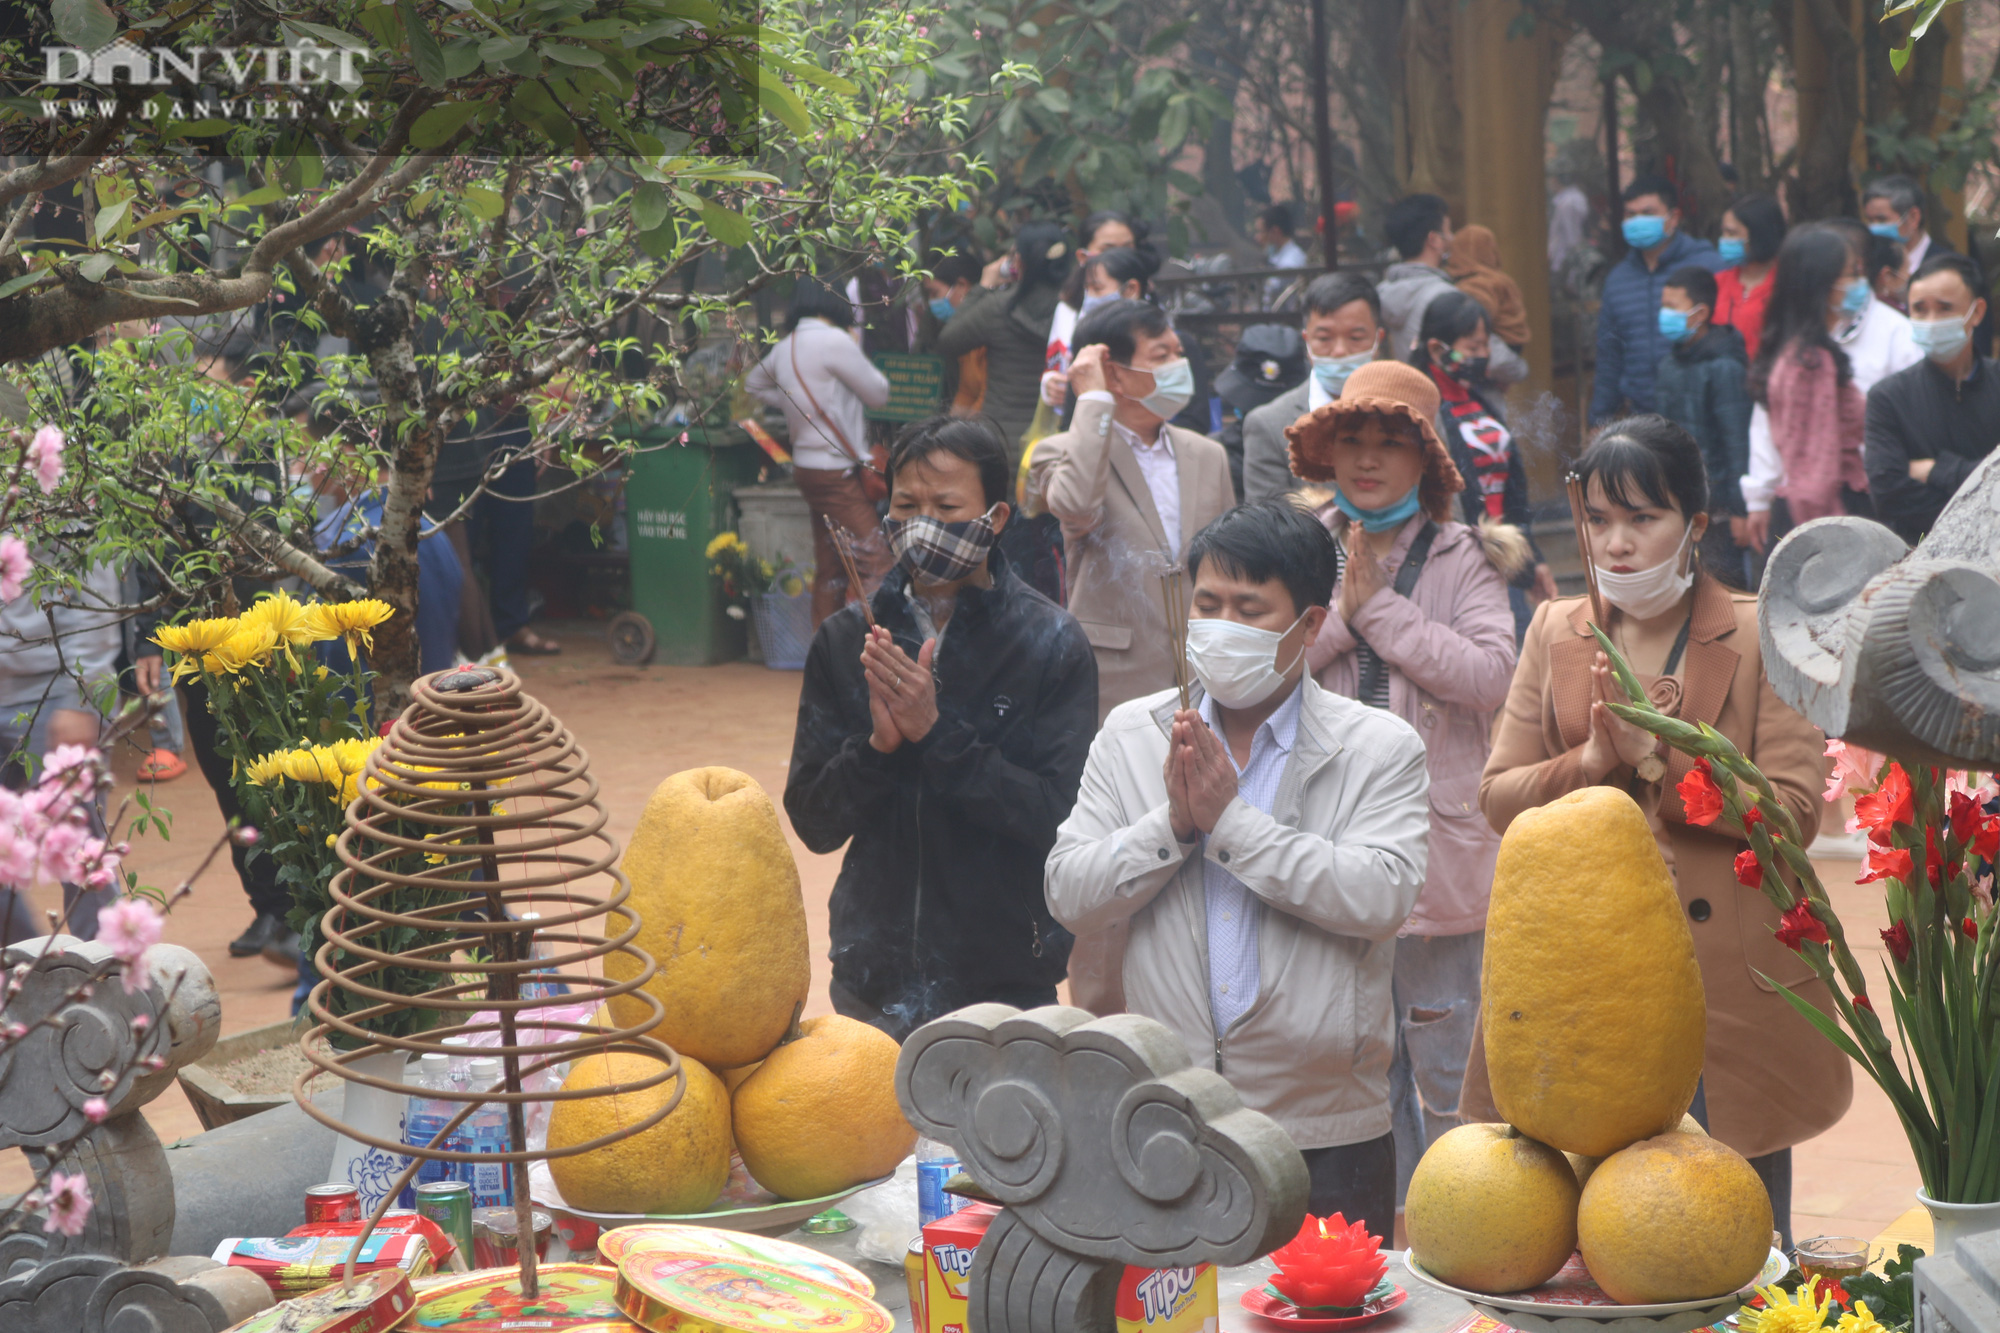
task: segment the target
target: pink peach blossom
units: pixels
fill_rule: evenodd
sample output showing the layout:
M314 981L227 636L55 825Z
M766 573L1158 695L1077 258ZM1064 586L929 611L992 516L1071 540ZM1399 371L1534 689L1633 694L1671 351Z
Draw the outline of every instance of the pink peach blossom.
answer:
M10 602L20 596L23 585L33 565L25 542L15 534L0 535L0 602Z
M98 942L105 944L124 964L120 979L128 994L144 989L150 979L144 964L150 948L160 942L164 921L150 900L126 896L100 911L98 921Z
M94 1203L85 1176L81 1173L51 1172L42 1202L46 1211L44 1233L60 1232L69 1237L81 1236Z
M66 443L64 432L56 425L44 423L36 432L27 450L27 459L34 469L38 484L44 493L51 493L64 475L63 451Z

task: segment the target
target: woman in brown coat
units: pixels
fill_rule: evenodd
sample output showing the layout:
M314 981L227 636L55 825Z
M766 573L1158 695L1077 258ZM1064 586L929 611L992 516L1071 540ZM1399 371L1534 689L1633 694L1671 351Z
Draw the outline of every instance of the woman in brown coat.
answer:
M1544 602L1528 632L1481 784L1481 810L1503 834L1516 815L1586 785L1604 783L1627 789L1648 813L1687 913L1707 996L1707 1035L1703 1078L1694 1110L1715 1137L1749 1158L1771 1192L1775 1219L1790 1247L1791 1148L1839 1121L1850 1103L1853 1087L1847 1059L1794 1012L1765 976L1831 1010L1830 1000L1802 958L1773 938L1780 914L1762 892L1737 883L1732 860L1748 843L1737 825L1690 826L1676 788L1691 762L1602 706L1622 697L1588 628L1591 612L1587 597ZM1614 422L1580 458L1591 547L1613 640L1661 710L1715 727L1762 768L1809 843L1819 825L1825 769L1822 733L1776 697L1761 666L1755 598L1732 592L1699 568L1698 549L1707 521L1707 483L1698 446L1681 428L1658 416ZM1466 1120L1497 1120L1478 1043L1461 1103Z

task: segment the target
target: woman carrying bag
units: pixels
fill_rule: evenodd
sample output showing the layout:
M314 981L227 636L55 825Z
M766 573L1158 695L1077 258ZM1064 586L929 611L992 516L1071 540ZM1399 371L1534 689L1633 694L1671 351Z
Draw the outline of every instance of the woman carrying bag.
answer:
M814 629L851 597L869 597L894 561L882 536L876 504L884 492L881 474L866 452L866 409L885 404L890 384L850 335L855 313L845 296L814 279L801 279L790 306L791 331L748 375L745 388L754 398L782 409L788 423L795 481L809 506L815 544L812 613ZM828 518L852 535L855 564L865 586L851 591L828 525Z

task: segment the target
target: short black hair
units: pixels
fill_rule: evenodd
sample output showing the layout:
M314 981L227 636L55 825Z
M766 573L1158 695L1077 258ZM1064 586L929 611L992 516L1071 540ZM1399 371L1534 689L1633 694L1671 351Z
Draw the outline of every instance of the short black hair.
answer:
M1871 281L1885 269L1901 270L1906 265L1907 253L1901 241L1897 238L1878 235L1871 232L1867 239L1864 266L1867 277Z
M1295 225L1293 211L1288 202L1275 202L1260 210L1258 218L1263 225L1276 228L1289 235L1293 232Z
M925 265L934 279L950 286L962 280L977 284L981 276L984 265L978 253L965 241L956 242L951 253L934 249L927 258Z
M795 285L789 308L791 326L796 329L800 321L806 318L821 318L841 329L851 329L854 323L853 307L844 292L837 291L830 285L814 277L801 277Z
M1430 340L1435 339L1449 346L1471 333L1483 323L1490 325L1486 311L1475 298L1464 290L1443 290L1432 298L1423 313L1415 347L1408 355L1409 364L1428 372L1433 363L1428 349Z
M1134 245L1143 245L1149 233L1148 225L1142 221L1136 221L1125 212L1114 209L1102 209L1094 212L1086 217L1080 232L1084 248L1089 248L1098 230L1107 224L1116 223L1124 225L1134 236Z
M1390 206L1384 218L1384 233L1404 260L1412 259L1422 252L1429 234L1443 230L1450 214L1446 201L1436 194L1418 193L1403 197Z
M1745 260L1752 263L1763 263L1775 258L1786 234L1787 224L1780 204L1774 195L1767 193L1752 193L1740 196L1732 202L1726 211L1734 215L1749 234L1746 249Z
M1158 257L1151 250L1120 247L1108 250L1094 256L1082 267L1085 275L1094 270L1101 270L1121 287L1128 281L1138 281L1142 295L1149 291L1151 279L1161 265Z
M1079 323L1073 334L1073 352L1079 352L1089 346L1100 343L1106 346L1110 361L1129 366L1135 353L1138 339L1157 337L1167 332L1171 325L1165 312L1149 302L1121 297L1094 310Z
M1242 505L1223 513L1198 532L1188 546L1187 559L1190 581L1196 578L1204 561L1212 559L1226 572L1258 583L1279 579L1292 597L1295 614L1331 604L1339 560L1335 540L1324 524L1289 499L1280 497Z
M1356 301L1365 301L1379 326L1381 319L1381 304L1376 284L1363 274L1344 270L1318 276L1308 284L1303 295L1306 316L1329 315Z
M1621 201L1628 203L1647 195L1657 196L1669 211L1678 207L1678 189L1671 181L1662 176L1654 174L1642 174L1635 177L1621 192Z
M1988 296L1981 268L1977 261L1963 254L1947 252L1934 252L1926 258L1911 277L1912 284L1946 270L1958 273L1974 298L1984 298Z
M1709 485L1700 445L1683 427L1658 414L1641 414L1613 421L1602 428L1579 458L1574 471L1586 488L1596 478L1608 499L1627 508L1654 507L1675 509L1690 521L1709 507Z
M1663 283L1663 288L1674 288L1684 292L1693 303L1707 306L1712 313L1716 307L1718 292L1718 284L1713 274L1701 265L1690 264L1673 271Z
M1886 199L1899 215L1923 207L1923 194L1918 184L1911 176L1900 174L1891 174L1876 178L1865 187L1862 197L1862 204L1877 198Z
M909 424L897 435L889 454L887 478L893 487L894 478L904 468L942 451L971 463L978 469L985 500L989 506L1009 498L1010 467L1006 439L999 426L985 415L961 416L942 414Z

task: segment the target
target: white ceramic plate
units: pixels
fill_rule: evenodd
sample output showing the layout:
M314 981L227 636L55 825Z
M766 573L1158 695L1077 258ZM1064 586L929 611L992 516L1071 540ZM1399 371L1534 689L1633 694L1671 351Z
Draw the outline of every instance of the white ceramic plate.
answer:
M1728 1294L1683 1302L1641 1305L1583 1304L1533 1299L1533 1292L1499 1295L1469 1291L1452 1286L1428 1274L1417 1261L1412 1252L1405 1252L1405 1264L1410 1273L1422 1282L1476 1304L1551 1318L1577 1318L1605 1320L1666 1315L1711 1307L1730 1298ZM1763 1269L1742 1291L1777 1281L1789 1268L1790 1262L1782 1252L1774 1248L1770 1252Z

